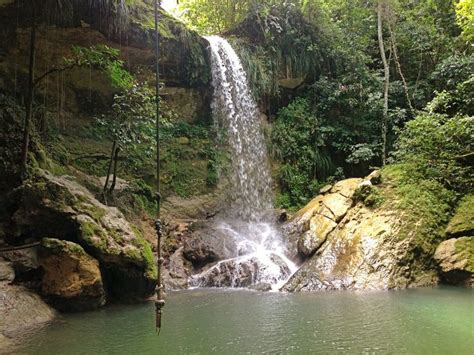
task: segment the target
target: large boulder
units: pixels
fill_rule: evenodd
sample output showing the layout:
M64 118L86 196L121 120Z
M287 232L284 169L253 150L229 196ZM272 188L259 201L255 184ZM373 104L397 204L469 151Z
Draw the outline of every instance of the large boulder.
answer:
M233 237L220 228L210 226L204 229L200 229L191 233L191 234L184 239L184 244L183 255L188 260L196 267L201 267L211 263L237 256L237 245Z
M434 257L438 263L440 268L441 277L444 282L454 285L458 285L470 287L474 287L474 280L473 276L474 270L474 237L461 237L459 238L452 238L441 243L436 250Z
M446 230L446 234L450 237L473 236L474 234L474 195L472 194L464 197L461 201L457 209L455 214L449 223Z
M42 244L39 253L39 258L40 264L44 272L41 285L41 292L50 303L54 305L57 309L65 311L79 311L95 309L105 304L106 297L98 261L87 254L81 246L76 243L47 238L42 240Z
M333 231L337 224L346 214L353 203L352 196L363 179L355 178L341 181L333 186L325 188L323 194L317 196L302 209L296 213L294 217L282 227L282 230L291 244L296 245L296 249L299 255L305 258L312 255L323 244L326 239L328 234Z
M40 175L28 181L16 192L18 196L18 207L12 218L13 224L10 230L11 235L10 239L21 240L25 238L41 239L46 236L57 239L71 241L83 247L85 251L99 261L102 272L103 280L109 295L119 299L141 299L149 296L153 293L156 280L156 268L151 248L139 231L131 226L120 211L116 208L107 206L98 201L89 191L70 176L54 176L47 172L41 172Z
M373 187L372 179L376 183L380 183L380 177L374 174L365 179L350 179L339 182L330 189L325 189L324 194L318 196L294 216L283 228L288 237L299 240L296 246L299 254L305 258L302 266L288 281L281 290L290 292L347 289L392 289L435 284L438 279L435 271L430 264L431 254L420 247L420 243L414 232L409 232L403 215L388 201L379 206L368 207L363 202L358 202L355 193L360 187L370 185L374 190L388 187Z
M55 311L51 308L42 300L40 296L22 286L10 285L4 282L0 282L0 345L2 337L11 338L22 334L27 330L40 326L52 320L55 315Z

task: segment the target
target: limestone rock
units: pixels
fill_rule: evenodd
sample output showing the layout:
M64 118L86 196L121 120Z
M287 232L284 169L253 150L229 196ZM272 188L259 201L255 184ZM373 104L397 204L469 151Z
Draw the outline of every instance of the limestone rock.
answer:
M351 198L358 186L363 180L359 178L352 178L344 180L343 180L336 183L331 190L331 193L338 193L344 196L344 197Z
M4 281L8 282L12 282L15 278L15 272L11 264L11 263L8 262L1 258L0 259L0 282Z
M320 214L316 214L310 221L310 229L303 234L298 241L298 252L305 256L310 256L323 244L326 239L328 234L338 225L333 219Z
M190 274L183 255L183 247L180 247L173 253L169 259L169 261L165 268L163 275L163 281L166 290L180 290L188 288L188 278Z
M39 252L39 258L44 274L42 279L41 292L56 308L65 311L79 311L95 309L105 304L105 293L98 261L87 254L81 246L72 242L46 238L42 240L42 245Z
M278 80L278 85L286 89L290 89L292 90L297 88L303 84L305 80L305 77L301 77L297 78L282 78Z
M353 204L352 196L362 180L357 178L344 180L337 183L329 189L325 189L327 192L323 195L319 195L309 202L306 206L296 213L294 217L282 227L282 231L286 235L289 242L297 251L300 256L307 257L314 253L322 244L326 239L327 235L335 228L337 224L346 214Z
M471 194L464 197L461 201L457 209L455 214L448 225L446 232L447 235L452 237L469 236L474 236L474 195Z
M50 321L55 317L55 311L51 308L36 294L22 286L10 285L6 283L0 283L0 335L7 337L13 337L22 334L27 330L44 324Z
M291 292L348 289L382 289L401 288L417 285L430 285L437 282L437 274L427 266L430 255L420 253L415 236L411 234L402 239L398 235L404 222L398 212L390 209L388 204L383 208L368 208L361 204L354 205L352 199L354 192L363 180L359 179L349 179L337 183L328 194L318 196L296 214L296 218L285 226L293 229L293 235L299 235L298 252L310 257L282 288L283 291Z
M329 192L331 191L329 190L331 190L333 186L331 185L325 185L324 187L320 189L319 194L323 194L323 195Z
M26 235L33 238L40 239L46 236L62 240L70 240L82 246L86 252L98 260L102 270L106 286L112 297L122 299L141 299L153 294L156 277L156 269L151 248L138 231L132 228L120 211L116 208L106 206L101 203L85 188L73 178L68 176L55 176L43 171L42 174L29 181L21 187L19 207L13 216L17 238L21 238Z
M39 266L37 254L37 246L32 248L11 251L2 253L3 258L8 261L9 261L15 272L16 277L20 279L30 279L39 273Z
M371 173L370 173L366 179L373 185L377 185L381 183L382 175L380 170L375 170Z
M474 280L473 276L474 270L474 237L462 237L457 239L455 238L450 239L443 242L438 246L434 255L434 259L438 262L440 268L442 280L450 284L470 287L474 287Z

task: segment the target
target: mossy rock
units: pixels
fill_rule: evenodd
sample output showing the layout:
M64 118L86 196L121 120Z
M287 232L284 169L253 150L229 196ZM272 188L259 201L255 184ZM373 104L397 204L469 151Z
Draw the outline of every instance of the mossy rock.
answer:
M125 299L142 299L150 296L153 292L156 281L156 268L151 247L138 230L131 225L117 208L107 206L98 201L90 192L73 178L68 176L54 176L44 171L35 178L27 182L21 189L19 207L14 214L15 232L19 239L32 238L42 239L46 235L61 240L66 240L79 244L85 252L99 261L104 278L104 285L113 297ZM51 251L60 247L49 240L47 245Z
M42 242L38 255L39 261L43 271L43 275L41 283L41 292L48 302L61 311L80 311L96 309L104 305L106 300L102 277L98 261L86 253L84 249L79 245L72 242L50 238L44 238Z
M442 280L446 283L454 285L460 285L470 287L474 285L473 275L474 273L474 237L467 236L463 237L457 238L452 238L441 243L436 250L434 257L438 264Z
M449 223L446 230L446 234L451 237L466 236L474 236L474 195L471 194L464 197L461 201L457 209L455 214Z

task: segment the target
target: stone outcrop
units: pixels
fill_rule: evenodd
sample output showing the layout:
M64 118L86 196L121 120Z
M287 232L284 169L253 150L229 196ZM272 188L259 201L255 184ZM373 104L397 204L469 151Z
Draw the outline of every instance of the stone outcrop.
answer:
M76 243L47 238L42 240L42 244L39 253L39 261L44 273L41 282L41 294L52 304L59 310L72 311L70 310L79 311L95 309L105 304L106 298L101 274L98 261L87 254L81 246Z
M12 338L26 330L40 326L50 321L54 318L55 314L54 310L47 305L39 296L23 286L12 285L11 282L16 278L12 264L0 258L0 352L7 350L13 343L8 339Z
M172 290L180 290L188 288L188 279L190 275L189 269L192 269L186 263L185 259L183 255L183 247L180 247L171 255L168 262L163 271L163 282L167 291Z
M342 181L331 187L326 187L323 194L319 195L311 201L302 209L286 224L282 228L283 232L287 235L289 240L297 241L297 251L300 256L307 257L313 254L325 241L329 233L333 231L339 222L345 215L353 203L352 196L362 179L355 178Z
M354 195L359 188L380 183L380 176L375 172L365 179L350 179L339 182L330 189L326 188L323 194L318 196L299 212L283 228L288 238L298 238L297 252L306 259L301 267L281 289L290 292L347 289L389 289L432 284L437 282L436 273L416 260L423 260L427 256L419 254L414 236L399 237L403 221L399 211L395 211L388 202L377 208L370 208L356 201Z
M90 255L99 261L107 293L114 298L125 299L138 299L146 297L153 293L156 275L156 269L150 245L144 239L139 231L134 229L126 220L121 212L116 208L106 206L101 203L85 188L76 182L74 178L67 176L54 176L46 172L42 173L26 183L16 191L17 207L12 217L12 224L9 229L10 241L19 242L27 238L40 240L45 237L71 241L78 244Z
M434 257L439 264L442 281L454 285L466 286L472 288L474 285L474 237L462 237L458 238L452 238L441 243L436 250Z

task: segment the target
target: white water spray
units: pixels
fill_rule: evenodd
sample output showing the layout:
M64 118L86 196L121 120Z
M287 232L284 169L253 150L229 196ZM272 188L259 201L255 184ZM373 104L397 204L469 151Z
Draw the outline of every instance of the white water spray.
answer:
M257 106L249 89L245 72L237 54L226 40L217 36L206 37L210 44L212 72L212 82L214 93L212 106L214 121L218 129L225 135L230 151L232 164L231 185L229 192L229 218L219 223L218 228L238 246L235 257L221 261L203 272L191 278L190 282L191 286L244 287L256 284L269 284L276 290L296 270L296 266L285 256L286 248L276 227L264 217L265 212L273 208L270 172L262 124Z

